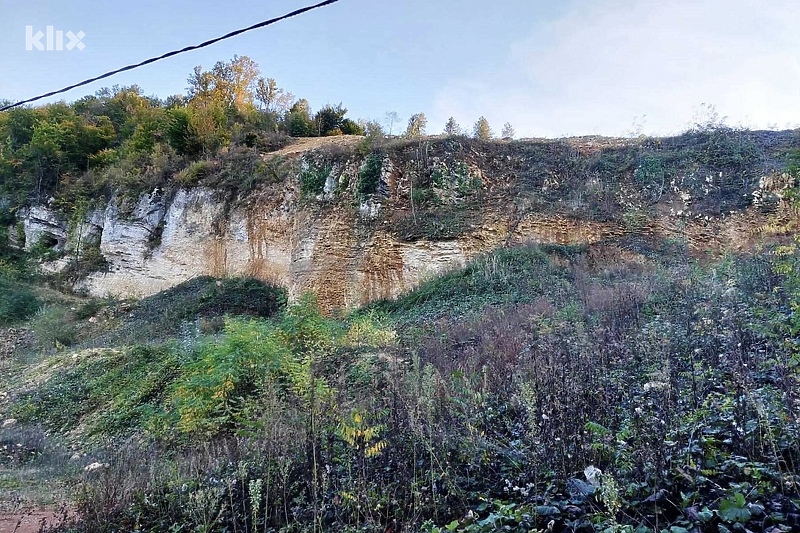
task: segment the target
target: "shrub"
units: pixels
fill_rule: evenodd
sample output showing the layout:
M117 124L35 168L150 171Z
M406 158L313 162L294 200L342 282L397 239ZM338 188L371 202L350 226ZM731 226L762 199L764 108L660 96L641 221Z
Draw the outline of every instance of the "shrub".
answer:
M570 274L566 269L557 266L539 246L529 246L518 248L502 249L473 259L465 268L437 276L394 300L384 300L372 304L367 308L400 315L425 319L435 318L445 313L455 314L481 308L488 304L515 303L530 303L545 294L566 303L571 295Z
M212 162L203 160L192 163L175 175L175 181L184 186L190 186L196 184L213 172L214 166Z
M281 149L291 144L292 138L284 132L259 132L256 136L255 143L255 147L264 152L273 152Z
M207 276L202 276L187 281L169 289L143 299L133 306L127 318L118 327L105 332L87 343L99 347L121 344L134 344L162 342L180 331L186 331L187 324L191 323L190 331L196 331L194 324L198 319L234 315L261 317L272 317L285 307L287 299L286 290L252 278L233 278L217 279Z
M341 132L346 135L364 135L365 133L364 129L357 123L351 119L345 118L342 122L340 128Z
M48 305L40 308L31 324L31 325L38 343L44 349L61 348L73 345L77 339L77 334L73 314L61 306L53 305Z
M27 287L7 278L0 277L0 325L4 325L26 320L35 314L41 305L39 300L35 293Z
M359 171L359 178L357 190L359 196L363 198L374 194L378 191L383 163L383 157L377 153L371 153L364 161Z
M317 166L312 162L307 162L301 169L299 176L301 192L307 196L312 196L321 194L328 178L332 170L332 166L325 164Z
M79 320L84 320L96 315L96 314L108 304L108 302L100 299L92 299L80 305L75 312L75 318Z

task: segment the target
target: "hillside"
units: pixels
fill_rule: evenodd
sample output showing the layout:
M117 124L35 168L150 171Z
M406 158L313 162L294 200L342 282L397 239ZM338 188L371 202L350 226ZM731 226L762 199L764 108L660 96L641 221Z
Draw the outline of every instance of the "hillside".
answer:
M624 531L629 532L790 531L800 525L798 331L800 252L797 246L798 132L746 131L716 125L669 138L481 140L459 136L396 138L354 135L300 138L272 134L236 141L207 153L179 156L164 145L99 166L60 173L55 187L26 189L10 179L36 167L26 145L18 146L2 171L0 270L0 509L17 517L42 505L50 517L63 504L61 531L377 531Z
M144 193L129 187L75 210L54 207L68 201L57 194L47 202L17 209L18 229L9 226L13 246L43 247L53 260L43 266L49 272L62 272L73 286L94 296L145 296L200 275L224 276L247 275L286 287L292 299L307 291L315 294L326 309L351 309L376 299L398 296L432 275L465 265L471 258L500 246L530 242L550 244L614 246L636 255L667 239L684 241L692 253L709 254L748 250L757 242L793 228L796 215L784 198L794 187L793 177L786 173L787 158L798 142L794 132L749 132L722 128L694 132L666 139L623 139L581 138L560 140L480 141L459 136L373 142L362 137L337 137L300 140L271 153L238 145L152 182Z
M465 268L431 280L398 299L381 301L341 319L326 318L307 297L283 310L264 309L263 318L235 318L255 285L240 293L207 280L197 299L198 284L178 287L142 301L95 310L99 323L75 316L60 325L76 327L75 348L47 349L43 317L33 319L34 350L18 348L2 360L5 453L0 471L5 493L31 496L63 479L78 485L71 504L78 514L64 526L70 531L141 530L266 530L463 531L659 531L790 530L800 522L797 467L800 431L795 316L785 314L800 298L797 251L693 260L682 243L666 244L658 254L628 261L581 246L532 246L506 248L471 261ZM176 327L159 342L153 331L161 316L172 316Z

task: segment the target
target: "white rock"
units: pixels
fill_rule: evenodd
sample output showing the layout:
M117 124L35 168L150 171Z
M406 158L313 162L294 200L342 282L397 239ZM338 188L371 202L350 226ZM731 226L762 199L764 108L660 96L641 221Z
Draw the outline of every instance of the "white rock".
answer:
M91 472L100 469L108 468L110 465L107 463L94 462L84 467L85 472Z

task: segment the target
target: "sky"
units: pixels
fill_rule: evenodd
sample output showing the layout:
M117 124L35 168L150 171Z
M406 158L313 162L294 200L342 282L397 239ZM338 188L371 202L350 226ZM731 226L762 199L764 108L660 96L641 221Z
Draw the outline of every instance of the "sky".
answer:
M218 61L229 61L235 55L251 57L265 76L275 78L279 86L310 101L312 109L342 102L351 118L384 120L387 111L396 111L403 121L419 111L428 116L428 133L439 133L450 115L466 130L484 115L497 133L509 121L519 137L557 137L571 135L666 135L682 131L715 113L730 126L779 129L800 127L800 0L340 0L332 5L222 42L97 82L51 99L72 101L110 85L139 85L146 94L162 97L186 92L187 79L197 64L209 69ZM316 0L142 0L121 3L104 0L0 1L0 98L17 102L171 50L185 47L311 4ZM83 50L26 51L26 26L35 34L49 26L62 31L83 32Z

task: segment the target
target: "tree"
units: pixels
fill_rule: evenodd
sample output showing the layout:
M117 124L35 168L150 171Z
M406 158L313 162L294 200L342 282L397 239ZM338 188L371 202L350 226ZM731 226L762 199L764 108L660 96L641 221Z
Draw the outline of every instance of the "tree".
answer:
M262 77L257 80L255 91L256 100L260 103L264 110L270 113L274 113L280 115L284 114L290 107L294 99L294 95L277 86L276 81L272 78L264 78Z
M258 65L247 56L235 56L230 62L217 62L211 71L203 71L201 66L197 66L188 80L189 85L188 90L191 101L203 105L219 105L225 108L226 112L233 111L240 113L245 113L253 107L259 73Z
M444 132L446 135L453 136L462 135L462 129L455 120L454 117L450 117L445 125Z
M204 151L212 151L228 143L231 129L231 122L242 124L251 122L256 110L254 103L259 72L258 65L246 56L236 56L229 62L219 62L209 71L203 71L202 66L197 66L188 80L189 106L191 131L200 141Z
M501 138L507 140L513 139L515 135L515 131L512 125L508 122L506 122L503 127L501 134Z
M424 135L427 124L427 116L423 113L417 113L410 117L406 131L405 136L409 138L418 137Z
M314 135L315 128L310 116L310 107L307 99L300 99L290 108L288 116L286 120L286 127L290 135L296 137L305 137Z
M485 140L489 140L493 137L493 133L487 119L485 117L481 116L476 122L473 127L473 136L478 139Z
M385 132L382 126L379 121L375 120L367 121L359 120L359 125L364 132L365 136L371 139L379 139L385 137Z
M385 114L385 121L388 126L388 135L391 136L393 132L393 127L395 123L400 122L400 117L396 111L390 111Z
M189 110L190 130L190 136L198 140L203 153L212 153L219 148L227 143L228 139L227 116L224 107L210 102L209 103L190 106Z
M170 146L179 154L193 156L199 155L203 149L202 143L199 138L195 136L191 126L191 121L190 114L187 108L183 107L176 107L168 110L168 125L165 134L166 139Z
M343 107L341 103L335 106L327 105L320 109L314 116L314 123L317 130L317 134L321 136L328 135L342 134L342 126L347 109Z
M340 129L344 135L364 135L364 130L361 125L354 121L348 118L346 118L341 121Z

